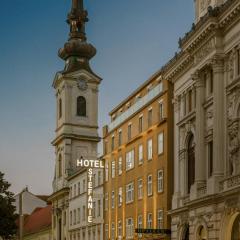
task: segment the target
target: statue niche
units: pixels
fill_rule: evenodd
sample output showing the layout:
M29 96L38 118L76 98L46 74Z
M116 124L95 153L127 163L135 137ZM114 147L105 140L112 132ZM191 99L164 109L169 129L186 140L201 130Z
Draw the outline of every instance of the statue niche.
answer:
M231 165L231 171L232 175L236 175L240 174L240 156L239 151L240 147L239 132L239 121L237 118L236 120L232 121L230 125L229 126L229 158Z

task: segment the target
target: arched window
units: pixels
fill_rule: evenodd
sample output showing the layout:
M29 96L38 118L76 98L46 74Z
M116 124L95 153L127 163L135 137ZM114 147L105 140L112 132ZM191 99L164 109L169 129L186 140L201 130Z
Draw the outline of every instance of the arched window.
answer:
M186 224L184 227L184 228L182 236L182 240L189 240L189 225Z
M86 115L86 100L83 96L79 96L77 99L77 116L81 116L85 117Z
M60 97L59 102L58 108L59 110L59 114L58 112L59 120L62 116L62 100Z
M195 180L195 152L194 139L193 135L191 135L188 142L187 151L188 168L188 193L190 193L190 189L193 184L194 184Z
M58 162L58 176L61 177L62 175L62 157L63 156L59 155Z
M239 240L240 238L240 215L238 215L238 216L235 220L233 225L232 232L231 240Z
M199 230L197 234L197 239L202 240L207 240L207 234L206 230L202 225L199 229Z

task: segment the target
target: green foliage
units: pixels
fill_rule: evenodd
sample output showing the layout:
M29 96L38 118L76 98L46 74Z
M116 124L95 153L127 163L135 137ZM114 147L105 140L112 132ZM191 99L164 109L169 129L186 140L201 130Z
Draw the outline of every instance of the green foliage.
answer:
M15 206L13 206L14 201L14 194L8 190L11 185L5 180L4 179L4 175L1 171L0 174L0 236L4 239L9 239L13 237L16 233L17 229L16 222L17 216L15 213Z

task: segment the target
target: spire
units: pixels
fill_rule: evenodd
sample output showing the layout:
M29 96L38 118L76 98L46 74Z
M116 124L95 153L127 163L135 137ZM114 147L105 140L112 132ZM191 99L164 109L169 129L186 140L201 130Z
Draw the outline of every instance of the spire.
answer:
M89 65L89 61L96 53L95 47L88 43L87 44L87 39L85 31L85 25L88 20L87 16L89 16L87 12L84 8L83 0L72 0L72 5L70 13L68 14L67 21L70 27L69 40L65 43L64 47L59 50L59 57L66 61L64 72L69 72L84 69L88 71L93 72L92 71Z

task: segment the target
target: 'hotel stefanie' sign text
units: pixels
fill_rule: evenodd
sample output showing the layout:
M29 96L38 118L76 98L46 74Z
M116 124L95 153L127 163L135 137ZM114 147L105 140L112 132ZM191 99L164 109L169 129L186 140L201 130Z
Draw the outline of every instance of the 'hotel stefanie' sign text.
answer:
M100 160L89 160L81 158L82 159L77 159L77 166L80 167L84 167L88 168L87 173L87 179L88 183L87 184L87 200L88 218L87 218L89 223L92 223L93 221L93 168L104 168L103 162Z

